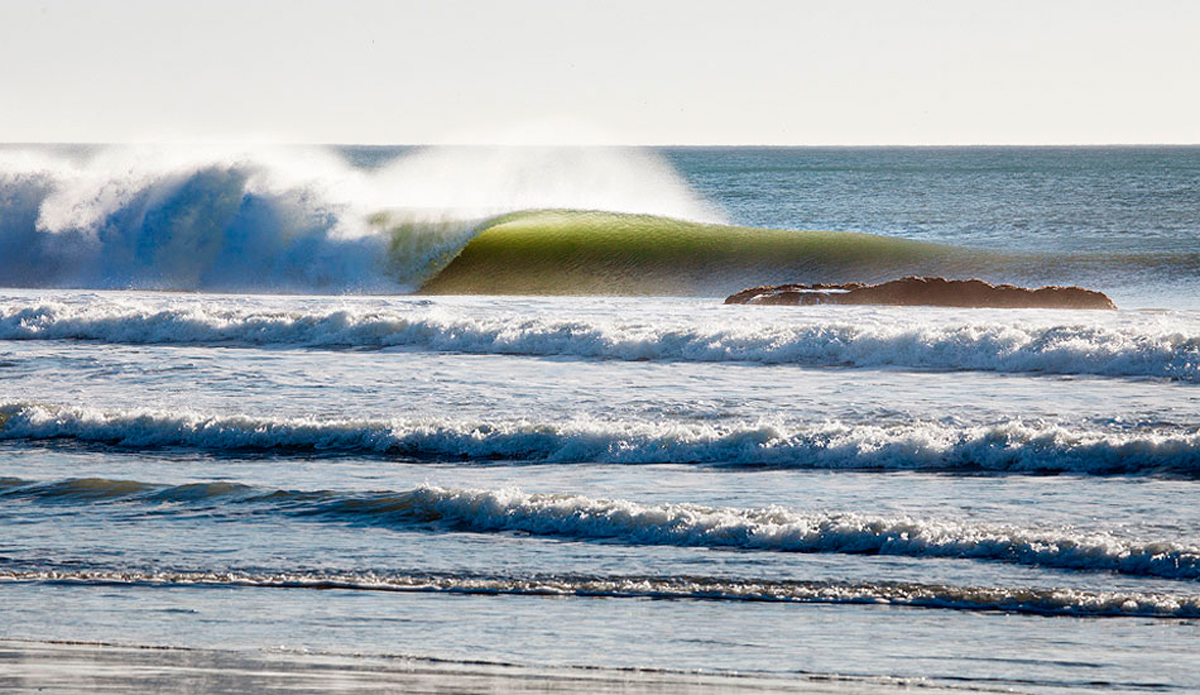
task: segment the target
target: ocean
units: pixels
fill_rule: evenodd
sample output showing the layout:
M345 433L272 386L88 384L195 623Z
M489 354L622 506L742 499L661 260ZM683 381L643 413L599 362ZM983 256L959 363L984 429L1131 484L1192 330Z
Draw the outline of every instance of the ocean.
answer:
M57 683L31 667L40 650L152 648L222 656L225 667L283 658L309 663L400 664L408 677L434 669L431 691L722 690L1069 692L1197 692L1200 681L1200 147L948 148L582 148L356 147L224 148L2 145L0 153L0 686L21 691L54 684L83 691L107 680L82 668ZM891 279L915 272L1028 284L1080 284L1109 294L1119 311L892 307L723 305L723 297L753 284ZM525 675L470 681L480 667Z

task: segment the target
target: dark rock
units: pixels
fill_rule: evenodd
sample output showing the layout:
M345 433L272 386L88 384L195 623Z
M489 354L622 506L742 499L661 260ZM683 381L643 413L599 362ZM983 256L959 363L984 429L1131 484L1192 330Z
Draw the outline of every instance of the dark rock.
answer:
M934 306L980 308L1055 308L1116 310L1115 304L1103 293L1078 287L1049 286L1033 289L1006 284L994 285L977 279L965 280L950 280L939 277L909 277L874 285L859 283L831 284L788 284L745 289L727 298L725 304L800 305L816 304Z

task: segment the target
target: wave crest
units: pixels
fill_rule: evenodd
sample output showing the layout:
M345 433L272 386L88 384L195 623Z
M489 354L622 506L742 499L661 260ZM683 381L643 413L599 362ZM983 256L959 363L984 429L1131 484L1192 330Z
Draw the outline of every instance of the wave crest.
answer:
M414 460L495 460L558 463L680 463L811 469L912 470L971 472L1200 475L1200 433L1109 432L1018 421L963 427L925 420L899 425L826 422L807 425L765 421L730 424L675 423L584 419L550 422L522 420L475 422L451 419L335 420L168 413L150 410L116 411L11 403L0 405L0 440L35 441L61 439L134 448L175 447L220 453L246 451L378 455Z
M10 286L169 289L173 290L394 292L412 291L459 250L484 218L531 207L577 207L714 220L719 214L695 196L664 160L646 151L596 148L429 148L414 150L376 168L354 166L331 148L110 147L0 147L0 284ZM378 225L382 211L388 211L389 229Z
M779 507L752 509L712 508L687 504L645 505L623 500L596 499L575 495L528 494L515 489L493 491L423 486L397 499L382 501L388 515L397 515L396 501L402 504L403 513L479 531L519 531L537 535L590 539L611 539L634 544L716 547L804 553L872 554L986 560L1060 569L1100 571L1188 580L1200 578L1200 548L1160 541L1141 543L1107 535L907 517L888 518L856 513L798 513Z
M926 369L1157 377L1200 383L1200 329L1182 314L1169 323L1157 317L1119 317L1113 321L1088 324L1035 322L1025 315L952 323L898 321L894 310L796 310L795 315L742 315L732 328L724 312L713 322L658 325L610 319L561 320L538 314L507 315L500 311L477 317L434 308L399 305L368 310L349 308L284 311L259 310L197 302L167 308L91 298L87 301L0 300L0 340L86 340L133 344L190 344L275 345L316 348L407 348L480 354L559 356L621 360L669 360L864 367L895 366ZM748 307L727 307L729 311L746 311Z
M274 513L333 522L490 533L519 532L538 536L615 542L625 544L739 549L750 551L885 555L1001 562L1053 569L1108 572L1188 581L1200 579L1200 548L1168 540L1134 540L1103 531L1084 531L1071 528L1044 528L908 516L883 516L854 512L802 512L779 506L756 508L721 508L687 504L643 504L627 500L591 498L582 495L525 493L515 487L496 490L449 488L426 484L407 491L362 493L262 490L245 486L208 488L156 486L130 481L91 479L40 483L0 478L0 496L37 499L56 503L85 504L138 501L157 506L163 501L182 502L202 501L207 506L220 497L239 504L221 505L208 513L237 515L261 504Z

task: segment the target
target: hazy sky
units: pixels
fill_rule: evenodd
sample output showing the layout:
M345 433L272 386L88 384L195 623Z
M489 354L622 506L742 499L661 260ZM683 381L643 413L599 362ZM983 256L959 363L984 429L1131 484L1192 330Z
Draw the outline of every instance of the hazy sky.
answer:
M0 1L0 141L250 141L400 143L448 142L773 144L1200 143L1200 1L1172 1L834 2L513 0L508 2L314 1Z

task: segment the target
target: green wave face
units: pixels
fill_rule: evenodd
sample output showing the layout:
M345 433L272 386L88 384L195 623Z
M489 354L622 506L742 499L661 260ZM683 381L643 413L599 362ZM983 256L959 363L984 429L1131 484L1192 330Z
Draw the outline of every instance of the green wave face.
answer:
M654 216L599 212L553 210L513 213L488 222L449 264L431 276L420 289L423 294L449 294L726 295L747 286L793 282L875 281L912 273L948 275L984 271L999 260L998 254L859 233L763 229L690 222Z

